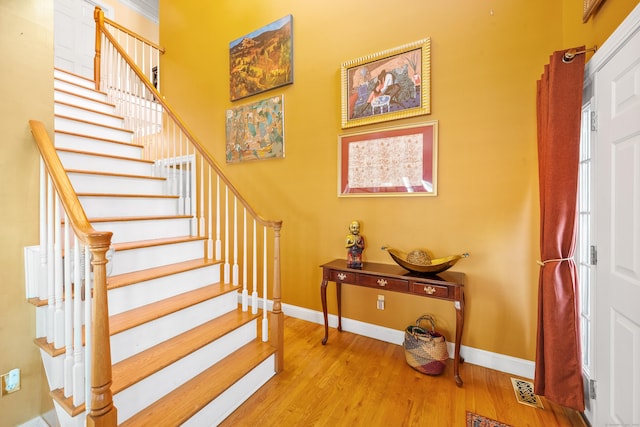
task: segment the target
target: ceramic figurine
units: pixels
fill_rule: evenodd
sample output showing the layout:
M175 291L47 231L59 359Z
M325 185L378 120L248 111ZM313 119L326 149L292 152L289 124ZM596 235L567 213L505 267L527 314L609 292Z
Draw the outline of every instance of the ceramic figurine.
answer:
M364 237L360 235L360 223L357 221L352 221L349 226L349 233L346 238L346 242L345 246L347 249L347 268L355 268L359 269L362 268L362 253L365 247Z

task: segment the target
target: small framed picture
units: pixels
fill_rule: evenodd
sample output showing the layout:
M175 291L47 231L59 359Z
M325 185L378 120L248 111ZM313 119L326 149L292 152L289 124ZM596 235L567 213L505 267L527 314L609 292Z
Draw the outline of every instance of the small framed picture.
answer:
M342 127L347 128L430 113L430 38L422 40L346 62L341 66L342 104Z
M233 107L226 111L226 163L235 163L284 157L284 95L280 95Z
M437 120L423 123L389 128L380 130L343 135L339 137L339 147L338 196L437 196Z

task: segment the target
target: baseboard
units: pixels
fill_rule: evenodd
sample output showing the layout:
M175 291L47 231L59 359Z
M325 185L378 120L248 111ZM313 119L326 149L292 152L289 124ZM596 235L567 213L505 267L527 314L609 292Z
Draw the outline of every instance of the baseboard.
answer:
M534 378L535 362L510 356L491 352L462 345L460 353L466 362L518 376L529 379ZM404 338L404 331L397 330L342 317L342 330L398 345L402 345ZM324 321L322 312L312 310L288 304L282 304L282 310L288 316L323 325ZM329 314L328 319L329 327L337 328L338 321L337 316ZM453 355L454 344L448 342L449 355Z

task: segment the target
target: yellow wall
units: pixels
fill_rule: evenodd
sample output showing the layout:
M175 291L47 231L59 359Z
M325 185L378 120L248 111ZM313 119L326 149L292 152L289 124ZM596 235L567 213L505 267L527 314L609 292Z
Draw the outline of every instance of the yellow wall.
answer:
M603 2L594 15L584 24L582 18L582 13L576 13L577 10L582 11L583 0L564 0L563 40L567 46L577 46L584 45L588 47L596 46L600 47L624 19L640 2L637 0L607 0Z
M320 263L344 256L343 239L350 221L359 218L367 243L366 260L392 262L380 247L385 244L405 250L428 246L437 256L467 251L472 255L454 267L467 274L467 313L463 343L469 346L533 361L535 352L538 260L538 206L535 101L536 83L551 52L565 47L566 41L585 43L573 28L574 17L582 18L582 3L575 1L514 2L509 0L467 2L464 7L434 0L394 4L390 10L385 2L329 0L320 4L289 0L188 3L160 0L160 39L167 52L161 66L166 96L215 157L224 159L224 114L227 107L282 93L285 99L285 159L229 165L225 168L239 189L265 217L284 219L282 246L283 301L290 304L320 311ZM432 111L431 115L357 128L349 132L431 120L439 121L438 197L337 198L337 136L346 133L340 126L340 63L430 36L432 51ZM228 54L229 42L288 14L293 14L294 52L294 84L233 103L229 101ZM425 312L436 313L440 327L452 341L455 319L451 305L409 296L386 294L386 311L375 310L378 291L345 286L343 316L401 330ZM604 37L623 19L617 12L605 29L593 36L597 40ZM591 22L584 31L591 35ZM329 311L336 313L333 300Z
M535 81L552 50L583 44L602 43L637 2L628 0L608 0L593 20L581 26L582 0L565 0L561 6L550 0L518 10L525 2L470 2L464 9L429 0L413 6L412 10L381 11L362 1L338 2L333 0L312 7L290 0L259 2L236 0L223 5L192 6L161 0L162 44L169 49L163 64L163 84L181 115L219 158L223 158L225 109L229 107L227 62L228 42L291 12L294 18L295 84L272 92L286 94L286 159L226 167L243 193L249 195L263 215L283 218L283 274L285 302L319 311L320 263L345 254L341 244L351 218L361 218L368 243L366 259L389 262L386 254L378 249L383 242L403 248L426 245L441 254L469 249L473 255L457 266L469 275L466 345L531 359L534 351L537 241L537 193L534 96ZM0 398L1 425L19 425L51 408L39 353L32 341L35 334L35 309L24 300L23 248L38 242L38 159L26 120L38 117L52 130L53 0L0 1L0 51L4 57L0 73L0 198L0 272L0 374L18 366L22 371L22 391ZM435 198L345 199L336 198L337 140L340 130L339 66L342 62L425 37L432 37L433 97L432 115L398 122L409 123L435 119L440 121L439 197ZM387 311L375 311L376 292L345 287L345 316L402 330L424 311L436 312L441 325L450 333L454 318L448 305L427 306L424 300L387 294ZM372 29L382 16L386 26L382 32Z
M0 69L0 161L0 198L2 205L0 209L0 375L14 368L21 368L22 390L0 398L0 426L13 426L21 424L53 407L45 386L45 377L38 348L32 343L35 336L35 309L25 299L23 248L38 243L39 164L37 151L28 127L28 119L41 119L50 130L53 124L53 93L52 78L53 56L53 3L39 0L0 1L0 51L3 57Z

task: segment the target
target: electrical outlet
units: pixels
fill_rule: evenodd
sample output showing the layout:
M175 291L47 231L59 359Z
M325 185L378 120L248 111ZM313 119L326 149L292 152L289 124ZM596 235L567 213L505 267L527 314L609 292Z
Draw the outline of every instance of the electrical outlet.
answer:
M384 310L385 306L385 300L384 295L378 295L377 302L377 309L382 310Z
M0 395L3 396L17 391L21 389L20 382L20 369L16 368L7 373L0 376Z

